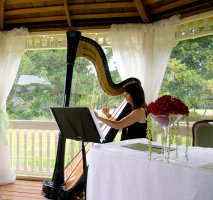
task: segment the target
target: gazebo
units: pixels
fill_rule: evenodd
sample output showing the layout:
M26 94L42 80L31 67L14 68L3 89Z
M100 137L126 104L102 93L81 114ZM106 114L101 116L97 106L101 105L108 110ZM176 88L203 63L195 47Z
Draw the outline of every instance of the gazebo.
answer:
M156 73L164 73L166 64L172 48L179 41L213 34L213 2L210 0L194 0L186 1L180 0L176 1L172 0L113 0L109 1L105 0L65 0L61 1L55 0L1 0L0 5L0 74L1 78L0 83L2 93L0 96L0 115L5 112L7 98L11 89L17 73L21 57L24 50L56 48L66 48L67 44L66 37L66 31L71 30L80 30L82 35L90 38L96 41L102 46L111 45L116 52L120 52L127 47L127 41L126 36L122 34L128 31L129 37L135 37L131 32L131 30L138 34L145 34L140 40L149 38L142 30L150 31L149 37L154 29L159 38L163 35L169 40L165 55L158 55L163 60L158 72L155 68ZM33 199L45 199L40 195L43 177L31 176L25 177L19 176L15 184L9 184L0 187L0 199L24 199L30 197ZM51 131L55 133L58 131L56 125L45 121L42 125L38 122L23 122L18 124L12 120L9 125L9 138L12 138L12 130L27 130L29 127L34 130L43 127L43 131ZM10 176L5 183L14 183L15 177L9 161L10 156L9 151L12 147L8 147L4 140L5 131L4 128L0 134L0 151L0 158L2 152L6 158L6 167L9 171ZM154 99L159 89L157 83L152 85L141 76L137 77L141 79L150 102ZM121 68L120 71L123 79L129 76L136 76L141 73L129 71L130 62L126 67L128 74L123 73ZM149 62L148 55L144 55L145 65L151 66L160 61L156 58L156 54L152 54L156 60L151 63ZM46 175L52 174L49 163L46 169L39 168L39 173ZM3 66L10 68L12 72L8 72L13 79L7 81L8 74L4 74ZM13 47L18 47L17 52L9 52L14 54L14 58L8 57L8 48L17 49ZM23 172L28 168L20 169L18 164L16 171ZM148 93L147 84L152 88L153 93ZM123 65L117 54L118 64ZM134 58L139 64L142 64L138 58ZM1 165L0 167L0 184L1 186ZM166 39L161 45L167 45ZM32 185L32 194L29 186ZM156 44L146 43L151 46ZM18 38L13 41L11 38ZM57 139L54 145L57 146ZM163 46L158 46L160 50ZM4 122L0 120L0 125ZM120 41L117 44L118 37ZM9 39L5 40L6 36ZM40 143L40 150L42 146ZM149 73L153 75L151 71ZM32 174L34 173L32 168Z

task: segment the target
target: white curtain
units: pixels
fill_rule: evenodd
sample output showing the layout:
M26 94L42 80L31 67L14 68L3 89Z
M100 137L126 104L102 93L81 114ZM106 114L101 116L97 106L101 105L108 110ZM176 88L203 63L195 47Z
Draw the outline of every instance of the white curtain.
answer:
M144 89L145 94L146 98L146 102L149 103L157 98L158 93L160 88L169 59L172 49L177 43L175 40L175 35L176 29L179 21L180 16L174 16L168 19L161 20L152 24L132 24L112 25L109 31L113 53L113 56L117 65L119 74L123 80L130 77L134 77L138 78L141 82Z
M17 74L22 55L24 51L26 41L28 33L28 30L25 28L18 29L14 29L10 31L6 31L0 32L0 157L1 161L0 168L0 185L14 182L16 177L11 165L11 161L7 139L6 133L7 131L8 120L6 110L6 101L9 94L11 90Z

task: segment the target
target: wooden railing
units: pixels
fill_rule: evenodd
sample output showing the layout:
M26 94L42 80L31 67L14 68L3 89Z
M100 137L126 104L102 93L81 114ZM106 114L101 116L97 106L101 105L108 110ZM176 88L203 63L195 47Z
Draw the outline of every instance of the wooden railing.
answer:
M14 120L10 122L8 132L8 139L10 151L11 155L12 165L17 175L17 178L34 179L44 179L52 177L52 175L54 168L57 149L58 141L58 137L59 131L57 126L55 122L51 121L24 121ZM65 158L66 162L65 164L69 163L72 159L81 149L81 143L71 140L67 140L66 145ZM183 144L185 139L186 127L183 123L180 126L180 135L178 135L178 143ZM161 136L159 134L157 130L154 140L159 141L161 140ZM191 125L190 127L190 145L191 143Z
M57 150L59 130L55 122L51 121L20 121L10 121L9 125L8 134L8 139L10 150L12 165L18 177L26 178L39 179L51 177L54 169L56 154ZM65 155L66 165L81 149L81 143L71 140L66 140L66 148Z

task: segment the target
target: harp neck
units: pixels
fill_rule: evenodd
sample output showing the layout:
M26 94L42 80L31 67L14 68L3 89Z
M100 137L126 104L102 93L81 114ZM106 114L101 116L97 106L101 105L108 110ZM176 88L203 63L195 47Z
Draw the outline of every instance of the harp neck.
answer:
M81 36L81 32L77 31L68 31L67 34L67 70L66 77L65 90L64 105L68 107L68 105L71 89L73 70L74 65L75 63L75 59L79 57L84 57L88 59L92 62L95 67L99 81L100 84L105 93L112 96L115 96L119 95L123 93L123 86L127 83L131 81L138 81L138 79L134 78L129 78L119 83L114 83L111 77L106 57L102 48L97 42L89 38Z

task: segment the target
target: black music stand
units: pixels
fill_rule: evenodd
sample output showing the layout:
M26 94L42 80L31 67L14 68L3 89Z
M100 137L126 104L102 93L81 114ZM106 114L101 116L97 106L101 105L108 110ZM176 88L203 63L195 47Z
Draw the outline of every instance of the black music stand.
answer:
M64 136L67 139L73 139L78 141L82 141L82 150L83 164L83 168L85 188L85 199L86 197L86 193L87 173L87 167L86 154L84 142L87 142L100 143L102 138L102 133L100 129L99 125L96 120L94 113L87 108L85 107L73 107L75 108L67 107L50 107L51 111L55 119L60 131Z

